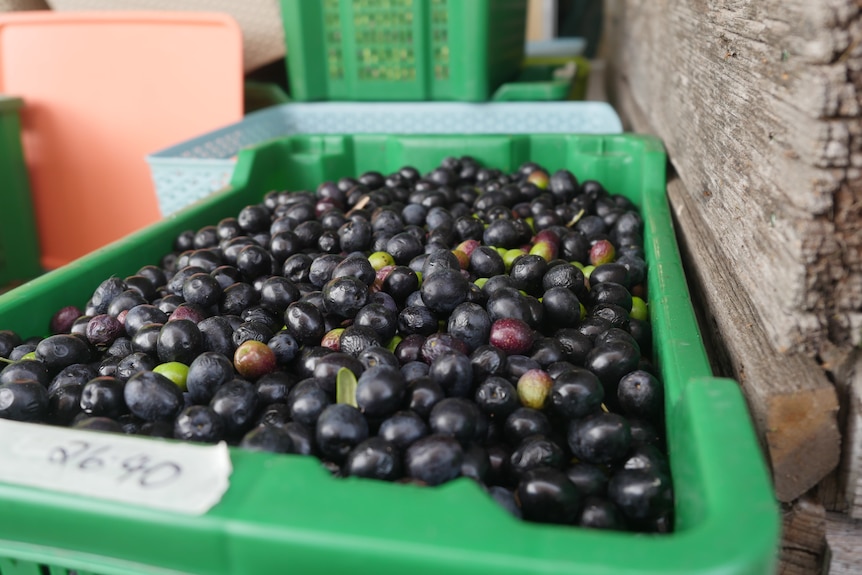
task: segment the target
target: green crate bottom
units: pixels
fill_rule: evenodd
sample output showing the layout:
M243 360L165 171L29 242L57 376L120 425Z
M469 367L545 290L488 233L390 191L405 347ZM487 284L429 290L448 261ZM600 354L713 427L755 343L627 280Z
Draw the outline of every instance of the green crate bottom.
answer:
M106 573L98 573L91 571L78 569L74 569L32 561L17 559L0 557L0 575L109 575Z

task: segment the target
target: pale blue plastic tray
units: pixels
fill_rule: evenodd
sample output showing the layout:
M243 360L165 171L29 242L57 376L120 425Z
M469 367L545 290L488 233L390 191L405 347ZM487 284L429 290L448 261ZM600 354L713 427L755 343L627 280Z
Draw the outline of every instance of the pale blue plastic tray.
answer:
M622 132L622 123L611 105L601 102L568 101L564 102L518 102L473 104L440 102L416 103L290 103L271 107L248 115L241 121L147 156L162 215L167 216L229 185L239 151L274 139L296 134L348 134L371 133L406 134L529 134L552 133L585 134L613 134Z

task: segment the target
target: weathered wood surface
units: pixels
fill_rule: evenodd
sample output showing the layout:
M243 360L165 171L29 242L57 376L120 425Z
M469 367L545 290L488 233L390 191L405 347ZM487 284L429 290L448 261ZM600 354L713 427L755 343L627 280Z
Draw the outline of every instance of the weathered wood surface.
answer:
M849 519L843 515L835 513L826 513L826 540L828 549L823 574L828 575L858 575L862 570L862 522Z
M822 505L815 500L807 497L799 500L796 504L784 511L782 521L783 542L779 555L779 562L778 571L779 575L816 575L820 573L827 550L826 539L826 513Z
M0 0L0 12L18 11L27 10L47 10L49 7L45 0Z
M836 419L838 404L835 388L815 361L802 355L793 355L783 358L771 347L761 325L753 319L752 304L744 294L725 299L726 286L735 284L729 264L723 252L715 249L717 239L692 205L680 179L669 180L668 193L677 225L678 235L692 290L698 293L699 306L704 318L703 326L704 335L712 355L718 358L720 373L734 377L742 386L770 463L777 497L783 501L792 501L813 487L838 464L840 453L840 437ZM719 300L722 305L715 307L709 304Z
M836 389L816 361L798 353L785 357L771 346L761 325L753 319L752 304L746 293L733 290L736 280L726 253L715 248L721 244L690 199L681 178L670 177L668 191L683 259L708 351L716 373L732 377L742 384L760 440L770 464L777 498L789 503L811 489L838 464L840 456L840 438L837 416L839 407ZM616 98L631 129L642 132L654 132L636 103L630 100L631 91L623 85Z
M606 25L611 99L634 129L660 135L683 184L669 191L683 236L689 244L689 276L694 276L722 348L718 354L733 375L742 383L773 469L777 494L784 501L793 500L820 481L838 461L837 397L850 398L849 374L862 372L862 359L849 353L862 335L862 124L859 120L862 67L862 8L852 0L803 1L609 0ZM861 424L845 415L849 405L842 402L843 460L831 495L835 506L854 510L862 499ZM838 350L846 358L841 369L832 368L824 358Z
M822 355L824 368L828 370L835 384L841 407L839 414L839 424L842 430L843 441L841 464L837 471L821 484L818 495L828 510L844 512L856 519L862 519L862 349L849 351L834 349Z
M858 121L862 80L862 17L857 0L760 0L612 0L608 11L614 20L606 30L616 71L631 87L631 95L665 143L692 202L715 235L734 273L736 289L749 295L753 305L752 320L761 324L769 340L780 351L805 352L814 358L826 340L840 346L858 343L862 335L862 124Z

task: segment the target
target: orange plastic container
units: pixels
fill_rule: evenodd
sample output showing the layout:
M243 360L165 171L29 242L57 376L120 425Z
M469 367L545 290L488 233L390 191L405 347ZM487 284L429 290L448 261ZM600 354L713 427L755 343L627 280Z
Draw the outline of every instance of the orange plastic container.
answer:
M22 140L31 183L43 268L51 270L161 218L157 198L145 157L149 153L243 118L242 36L239 27L228 15L211 13L147 12L91 12L73 13L31 12L0 15L0 92L21 97L26 104L22 112Z

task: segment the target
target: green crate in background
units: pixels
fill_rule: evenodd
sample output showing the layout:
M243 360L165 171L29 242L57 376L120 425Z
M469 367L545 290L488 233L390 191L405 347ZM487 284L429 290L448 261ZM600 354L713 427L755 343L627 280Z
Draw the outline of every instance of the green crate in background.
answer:
M526 22L526 0L281 0L291 97L298 101L327 100L371 100L404 101L432 100L487 101L500 85L517 77L523 59Z
M290 99L282 88L277 83L271 82L263 82L246 80L244 83L244 114L248 114L265 108L290 102Z
M528 102L574 100L584 100L586 96L590 71L589 62L585 58L574 56L560 59L552 63L533 63L529 58L525 60L521 72L516 81L503 84L495 92L492 97L492 101L513 101Z
M0 293L9 286L32 278L42 272L39 262L38 238L28 176L21 143L21 126L19 111L23 105L22 99L0 96L0 203L3 212L0 221Z
M203 517L193 517L0 483L0 573L63 573L72 568L102 575L124 574L203 573L214 575L272 573L392 573L466 575L680 575L685 574L762 575L775 569L780 521L770 481L739 386L734 381L712 377L686 285L665 192L666 156L659 140L645 136L537 135L388 136L370 135L287 136L240 152L231 187L143 230L0 296L0 329L14 329L26 336L45 334L52 312L67 304L83 305L100 281L113 274L124 278L144 265L158 263L178 233L218 222L274 189L313 189L322 181L374 170L386 173L408 164L426 172L447 156L469 154L488 166L512 171L525 161L538 161L551 171L567 167L580 179L599 179L611 193L624 194L640 208L643 218L655 363L666 386L667 439L676 497L674 533L661 535L609 532L519 521L496 504L470 479L462 478L436 488L330 476L315 458L292 455L279 456L231 449L233 472L225 497Z

